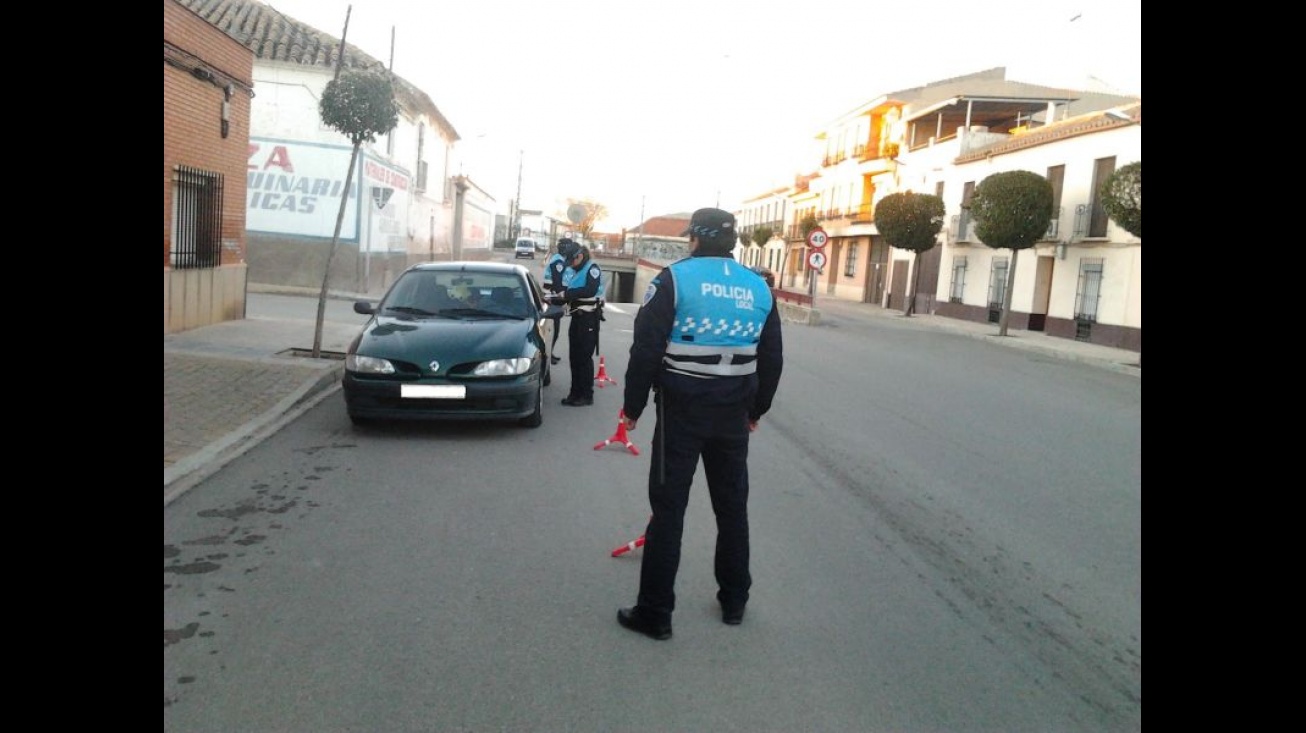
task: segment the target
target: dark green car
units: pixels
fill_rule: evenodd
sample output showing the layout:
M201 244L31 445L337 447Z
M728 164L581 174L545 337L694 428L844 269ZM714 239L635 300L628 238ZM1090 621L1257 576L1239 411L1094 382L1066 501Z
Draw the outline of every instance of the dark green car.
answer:
M551 383L549 348L556 307L545 303L543 289L528 268L507 262L476 262L418 263L402 273L379 303L357 301L353 310L371 316L347 350L342 387L349 417L355 425L381 420L516 420L528 428L542 425L543 389Z

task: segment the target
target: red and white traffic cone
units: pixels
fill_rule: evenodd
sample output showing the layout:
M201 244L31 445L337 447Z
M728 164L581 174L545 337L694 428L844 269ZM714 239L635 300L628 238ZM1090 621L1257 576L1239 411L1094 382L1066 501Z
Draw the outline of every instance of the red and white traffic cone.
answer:
M619 443L624 445L631 454L638 455L639 451L635 445L629 439L627 430L624 424L624 410L619 410L618 419L618 426L616 431L612 437L600 442L594 446L594 450L599 450L614 443Z
M616 380L610 378L607 372L604 357L600 355L597 374L594 378L597 382L598 388L603 388L605 382L609 382L615 385L617 384Z
M614 549L611 554L612 557L617 557L621 555L632 551L637 548L645 546L645 535L641 534L639 537L625 544ZM652 518L650 515L650 522Z
M616 557L632 551L637 548L644 546L645 542L645 536L643 535L627 543L612 550L611 556Z

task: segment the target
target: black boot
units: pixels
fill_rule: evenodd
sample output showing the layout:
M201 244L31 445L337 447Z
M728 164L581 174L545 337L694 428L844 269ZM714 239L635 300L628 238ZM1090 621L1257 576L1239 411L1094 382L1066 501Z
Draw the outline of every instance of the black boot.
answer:
M619 609L617 616L619 624L628 629L645 635L656 640L666 640L672 636L672 628L669 620L662 622L655 622L648 619L638 607Z

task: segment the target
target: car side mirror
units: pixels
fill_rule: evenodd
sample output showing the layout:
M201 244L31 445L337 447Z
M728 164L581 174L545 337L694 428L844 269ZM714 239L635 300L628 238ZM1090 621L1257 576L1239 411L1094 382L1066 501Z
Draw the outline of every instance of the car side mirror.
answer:
M355 301L353 307L354 312L359 314L368 315L374 314L376 311L375 305L369 301Z
M565 312L564 306L551 304L545 307L541 313L541 318L559 318L563 316Z

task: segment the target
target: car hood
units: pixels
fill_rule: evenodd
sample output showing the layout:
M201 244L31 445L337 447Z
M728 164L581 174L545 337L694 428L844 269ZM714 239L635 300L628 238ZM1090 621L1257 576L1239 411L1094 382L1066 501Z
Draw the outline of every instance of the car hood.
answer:
M364 327L355 349L357 354L424 364L435 358L450 367L459 363L521 356L526 352L523 348L536 324L528 319L455 319L437 318L409 319L386 316L377 316Z

